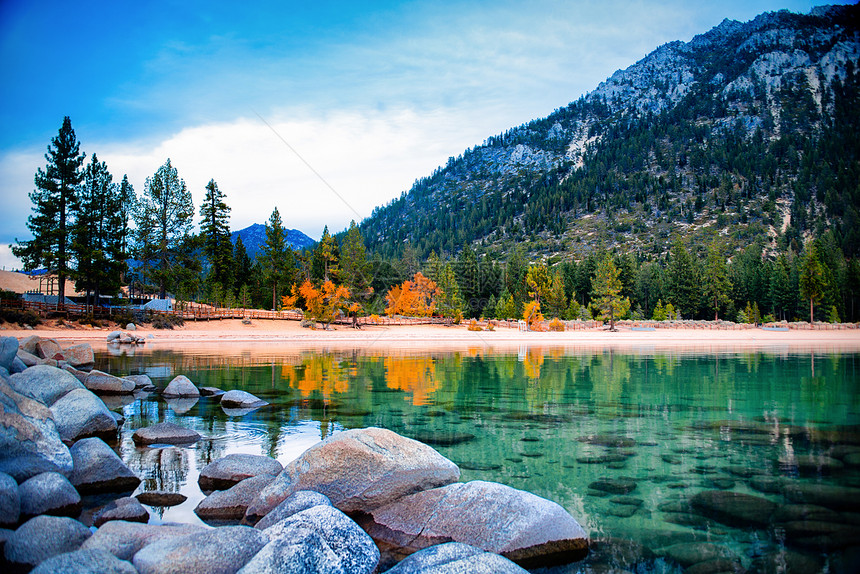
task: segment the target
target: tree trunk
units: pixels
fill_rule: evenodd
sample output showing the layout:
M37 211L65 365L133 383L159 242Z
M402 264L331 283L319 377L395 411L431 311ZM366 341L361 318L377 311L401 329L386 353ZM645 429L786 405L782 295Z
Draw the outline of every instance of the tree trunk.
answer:
M813 299L814 298L810 297L810 325L814 324L814 310Z

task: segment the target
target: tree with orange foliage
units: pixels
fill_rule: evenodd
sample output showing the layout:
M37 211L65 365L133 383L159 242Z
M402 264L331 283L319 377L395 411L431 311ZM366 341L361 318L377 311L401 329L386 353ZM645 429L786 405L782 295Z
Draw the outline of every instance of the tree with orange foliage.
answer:
M318 290L307 278L299 288L293 285L291 297L283 297L283 307L294 307L300 296L305 302L305 311L310 319L324 324L324 329L328 329L330 325L337 317L338 312L350 308L348 299L350 295L348 288L342 285L338 286L330 280L325 281Z
M531 331L539 331L543 330L542 325L544 318L541 312L540 304L537 300L526 303L524 310L523 317Z
M407 280L402 284L391 288L386 295L388 305L385 311L387 315L430 316L435 311L436 299L442 292L434 282L418 271L411 281Z

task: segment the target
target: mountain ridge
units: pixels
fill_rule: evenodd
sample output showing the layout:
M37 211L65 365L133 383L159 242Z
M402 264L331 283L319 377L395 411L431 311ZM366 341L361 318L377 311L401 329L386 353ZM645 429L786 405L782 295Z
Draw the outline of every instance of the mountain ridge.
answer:
M231 232L231 240L234 246L238 237L241 237L247 254L251 260L255 259L262 250L266 240L265 233L266 226L263 224L255 223L243 229ZM301 251L309 247L313 246L316 242L301 231L294 229L285 229L284 234L287 244L294 250Z

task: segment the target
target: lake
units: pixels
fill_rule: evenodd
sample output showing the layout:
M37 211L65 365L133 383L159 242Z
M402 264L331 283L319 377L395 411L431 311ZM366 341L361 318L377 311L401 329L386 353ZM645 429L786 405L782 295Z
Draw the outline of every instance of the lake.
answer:
M597 352L534 347L493 351L477 348L457 352L380 348L315 350L251 343L191 346L178 352L149 348L98 354L96 368L120 375L146 373L162 389L175 375L184 374L197 385L249 391L272 404L250 413L226 413L215 398L166 401L155 394L106 401L125 415L119 442L120 457L144 480L138 491L160 489L183 492L190 500L169 509L150 508L152 520L200 523L193 510L204 496L196 484L199 468L224 455L238 452L270 455L285 464L322 438L346 429L380 426L427 443L460 466L463 481L479 479L500 482L551 499L565 507L599 543L589 560L595 572L615 566L636 572L673 571L674 565L654 556L667 554L683 564L692 542L702 542L700 551L713 551L716 543L730 560L765 571L773 564L789 564L789 571L852 571L860 562L860 499L852 499L860 482L860 353L742 351L708 354L665 351ZM206 439L191 447L135 448L130 436L136 428L170 420L200 432ZM711 495L720 502L726 497L714 492L736 492L763 500L773 515L757 525L740 498L736 507L704 509L698 500Z

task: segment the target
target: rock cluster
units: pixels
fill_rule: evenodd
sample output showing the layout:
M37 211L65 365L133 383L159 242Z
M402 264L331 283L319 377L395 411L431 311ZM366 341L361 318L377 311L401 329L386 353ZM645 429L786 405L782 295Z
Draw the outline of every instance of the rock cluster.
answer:
M145 344L145 338L141 336L133 334L133 333L116 330L111 332L107 336L107 343L111 345L138 345Z

